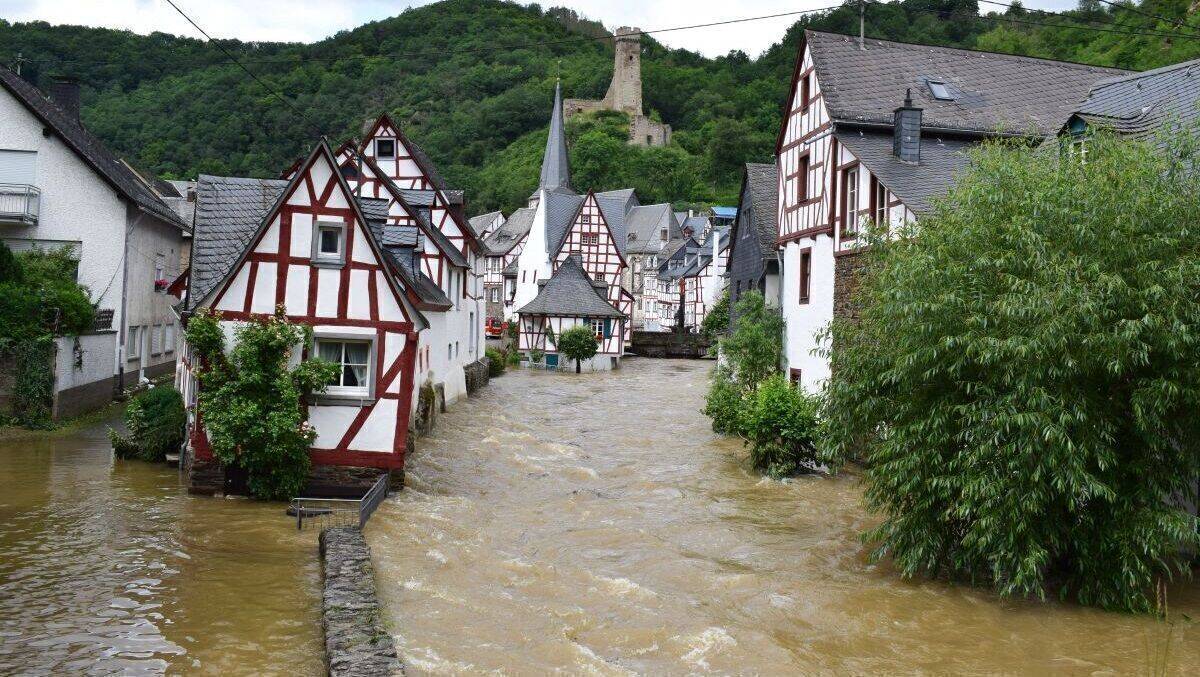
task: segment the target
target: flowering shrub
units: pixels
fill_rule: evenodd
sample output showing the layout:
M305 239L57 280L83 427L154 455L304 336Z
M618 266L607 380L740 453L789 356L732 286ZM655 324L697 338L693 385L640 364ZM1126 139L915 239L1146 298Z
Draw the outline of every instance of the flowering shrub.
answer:
M227 353L219 313L200 312L189 321L186 338L199 360L196 367L200 385L198 409L215 456L226 466L238 466L247 471L249 489L254 497L279 500L296 496L306 481L310 466L308 450L316 436L316 429L308 422L304 398L323 389L337 374L337 366L318 359L305 360L295 367L288 366L296 348L311 342L312 328L288 323L283 306L278 308L273 318L253 320L237 329L235 347Z

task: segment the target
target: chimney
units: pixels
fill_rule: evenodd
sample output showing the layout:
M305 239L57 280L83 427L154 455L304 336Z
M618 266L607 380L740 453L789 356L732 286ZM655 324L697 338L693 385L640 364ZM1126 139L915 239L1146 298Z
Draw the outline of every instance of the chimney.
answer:
M80 89L79 80L73 76L61 75L52 76L48 94L50 99L66 112L71 119L78 122L80 114Z
M922 109L914 106L911 97L911 90L906 90L906 97L902 106L895 109L894 114L894 134L893 153L900 161L912 164L918 164L920 159Z

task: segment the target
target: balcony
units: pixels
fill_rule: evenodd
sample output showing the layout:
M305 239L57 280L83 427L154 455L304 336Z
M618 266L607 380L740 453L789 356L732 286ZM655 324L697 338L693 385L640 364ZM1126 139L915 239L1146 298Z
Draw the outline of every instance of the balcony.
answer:
M32 226L38 224L40 205L40 191L36 186L20 184L0 184L0 223L26 225Z

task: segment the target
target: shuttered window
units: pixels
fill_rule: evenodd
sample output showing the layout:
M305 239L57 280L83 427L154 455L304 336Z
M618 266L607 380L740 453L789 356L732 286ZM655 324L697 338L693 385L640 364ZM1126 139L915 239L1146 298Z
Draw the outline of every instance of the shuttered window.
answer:
M36 181L36 152L28 151L0 150L0 184L11 184L34 185Z

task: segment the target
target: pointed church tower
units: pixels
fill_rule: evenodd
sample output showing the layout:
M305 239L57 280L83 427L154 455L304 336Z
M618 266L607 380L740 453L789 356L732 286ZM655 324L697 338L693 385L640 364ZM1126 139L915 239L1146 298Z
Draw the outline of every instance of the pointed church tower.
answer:
M536 207L541 189L558 192L574 193L570 181L570 167L565 132L561 94L561 84L557 83L553 107L538 189L530 195L529 207Z

